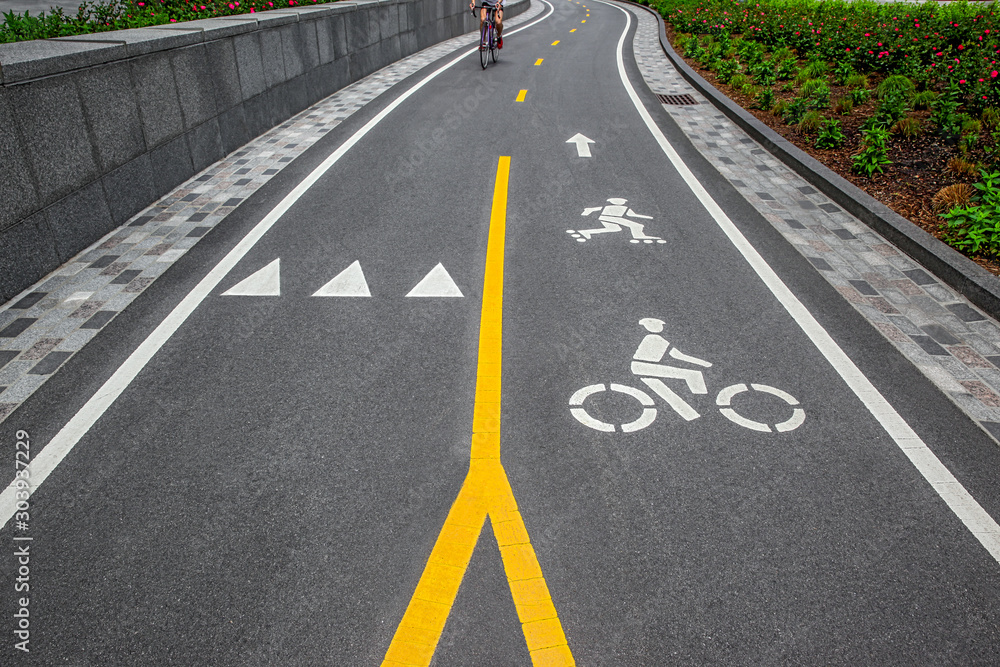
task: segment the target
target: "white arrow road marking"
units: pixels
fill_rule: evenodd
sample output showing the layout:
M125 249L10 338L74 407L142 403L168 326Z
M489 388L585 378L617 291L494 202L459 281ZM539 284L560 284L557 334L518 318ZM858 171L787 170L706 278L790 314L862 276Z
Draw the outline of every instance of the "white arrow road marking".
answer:
M280 296L280 257L243 280L222 295L226 296Z
M355 261L312 295L316 297L370 297L371 295L359 261Z
M463 297L463 294L442 264L438 263L405 297Z
M575 143L579 157L592 157L589 144L596 143L595 141L579 133L578 133L566 141L566 143Z

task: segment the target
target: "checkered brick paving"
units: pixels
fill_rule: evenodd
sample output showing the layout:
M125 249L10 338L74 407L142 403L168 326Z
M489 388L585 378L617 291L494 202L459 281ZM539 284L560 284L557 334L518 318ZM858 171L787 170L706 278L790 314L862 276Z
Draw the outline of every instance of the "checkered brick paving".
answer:
M795 247L840 294L947 395L993 437L1000 440L1000 326L863 223L841 209L759 145L693 88L675 69L661 49L656 18L640 8L628 7L639 21L633 47L639 70L655 94L691 95L699 104L685 106L663 105L681 129L718 171Z
M335 127L393 85L440 58L469 43L469 36L459 36L428 48L380 70L330 96L241 148L196 176L94 244L51 275L0 308L0 423L7 417L120 312L226 216L286 166ZM527 11L507 22L512 27L535 18L546 7L535 2Z

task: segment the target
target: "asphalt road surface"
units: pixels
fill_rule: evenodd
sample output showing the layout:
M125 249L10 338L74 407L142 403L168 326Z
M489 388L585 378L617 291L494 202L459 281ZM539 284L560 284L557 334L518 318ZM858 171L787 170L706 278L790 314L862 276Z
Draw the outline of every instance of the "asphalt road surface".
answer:
M17 428L30 428L32 455L57 436L70 443L32 497L32 541L19 543L10 511L0 543L30 547L30 655L13 646L18 593L4 593L3 663L90 665L528 665L995 664L1000 638L1000 565L989 516L1000 517L1000 453L993 442L849 305L689 144L638 75L630 47L636 20L609 3L553 0L554 11L515 35L485 72L470 49L453 54L390 89L286 168L187 254L20 409ZM3 581L15 582L19 565L12 554L0 560Z

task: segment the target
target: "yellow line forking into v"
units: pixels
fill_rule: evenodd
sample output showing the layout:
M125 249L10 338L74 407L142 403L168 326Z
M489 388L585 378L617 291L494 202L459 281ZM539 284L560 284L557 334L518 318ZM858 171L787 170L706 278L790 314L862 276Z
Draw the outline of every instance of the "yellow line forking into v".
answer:
M524 523L500 458L501 354L504 247L508 180L510 157L501 155L498 163L490 225L484 281L477 379L469 472L447 517L412 597L385 656L382 666L427 667L431 661L487 516L490 520L500 549L506 575L534 666L570 666L575 664Z

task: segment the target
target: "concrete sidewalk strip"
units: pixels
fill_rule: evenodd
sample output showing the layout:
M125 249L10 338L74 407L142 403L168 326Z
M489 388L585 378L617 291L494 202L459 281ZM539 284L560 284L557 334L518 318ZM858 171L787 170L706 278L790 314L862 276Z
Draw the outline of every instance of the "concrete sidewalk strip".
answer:
M759 145L688 83L667 58L660 45L658 22L648 11L624 4L639 19L633 47L638 67L649 88L657 95L690 95L698 104L663 106L692 143L731 184L783 235L850 304L995 440L1000 439L1000 326L862 222L847 213Z
M341 90L267 132L194 177L87 248L63 266L0 308L0 423L134 299L233 210L301 154L354 113L400 81L442 57L469 43L470 33L440 43L394 63ZM545 9L541 2L509 21L512 27L531 20Z

